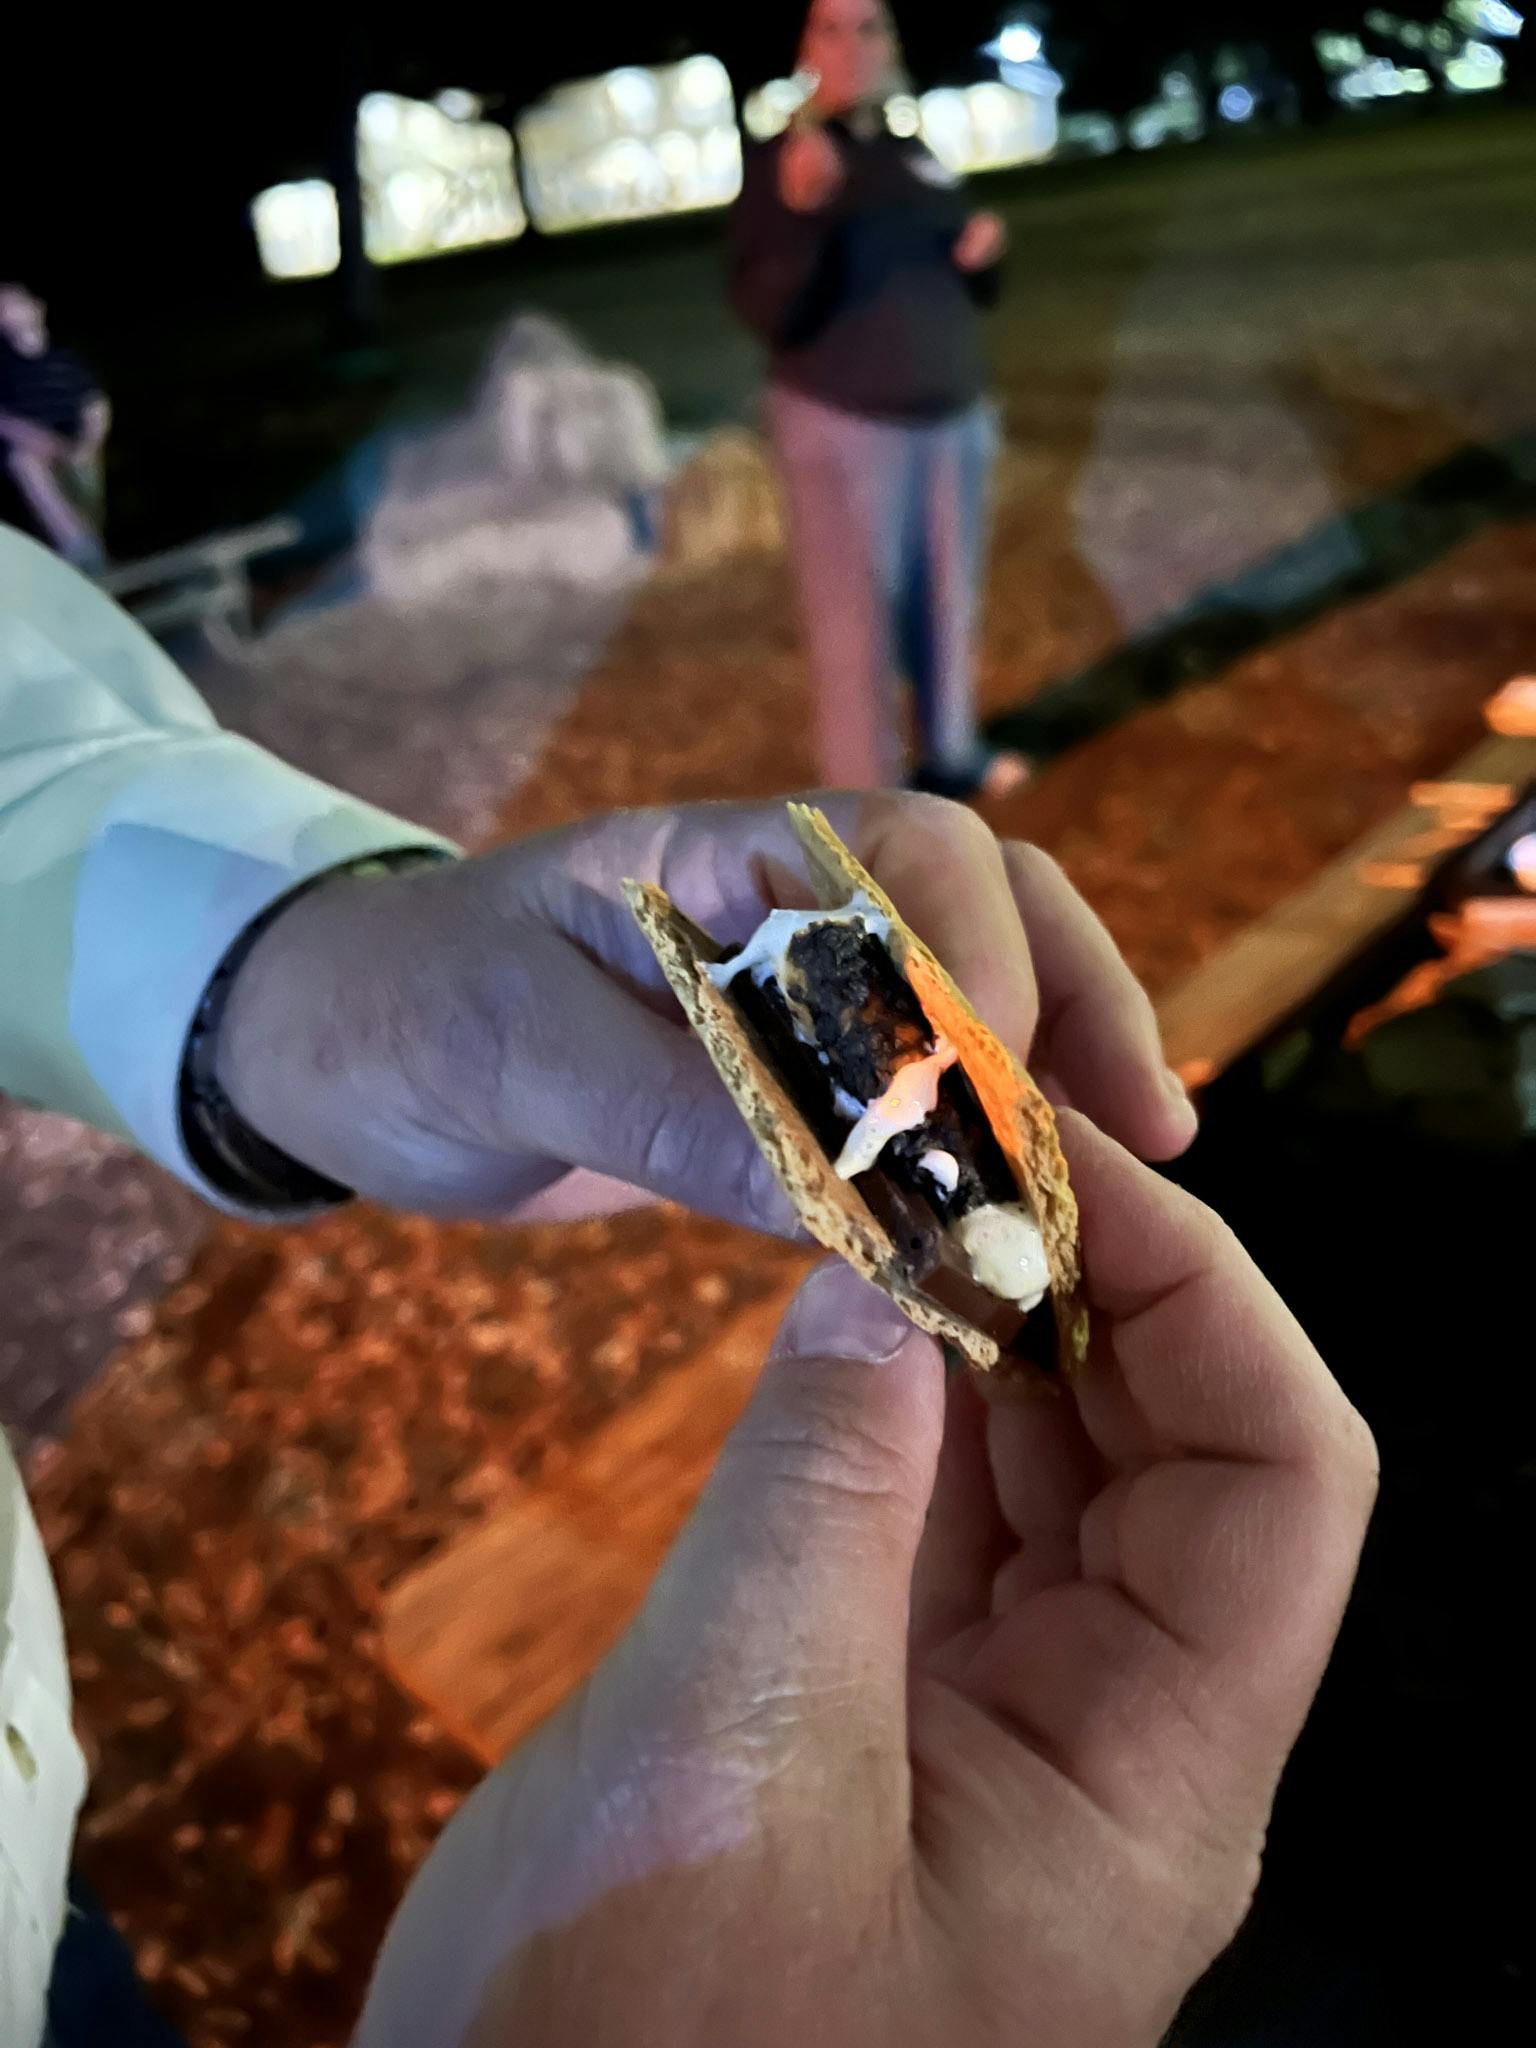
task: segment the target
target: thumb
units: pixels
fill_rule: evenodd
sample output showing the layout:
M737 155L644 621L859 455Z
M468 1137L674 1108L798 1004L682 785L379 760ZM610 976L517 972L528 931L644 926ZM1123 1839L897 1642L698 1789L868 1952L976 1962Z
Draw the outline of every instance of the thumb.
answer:
M839 1262L816 1268L790 1306L755 1391L649 1601L643 1625L672 1679L709 1697L711 1714L745 1715L769 1698L778 1710L866 1704L888 1729L904 1727L908 1610L914 1562L932 1489L943 1427L944 1377L939 1347L910 1326L889 1301Z

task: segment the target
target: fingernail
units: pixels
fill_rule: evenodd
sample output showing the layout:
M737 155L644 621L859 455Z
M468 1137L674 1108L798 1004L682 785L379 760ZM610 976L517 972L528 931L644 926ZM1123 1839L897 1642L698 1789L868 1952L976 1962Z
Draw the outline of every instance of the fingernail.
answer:
M1190 1099L1188 1089L1182 1078L1176 1070L1169 1066L1163 1069L1162 1082L1165 1092L1175 1103L1188 1103Z
M1187 1147L1199 1130L1199 1115L1186 1084L1178 1073L1170 1068L1165 1070L1163 1078L1163 1090L1181 1137L1177 1142Z
M890 1360L916 1333L894 1304L848 1267L839 1262L815 1268L796 1296L781 1327L777 1343L779 1354L794 1357L840 1358L878 1363Z

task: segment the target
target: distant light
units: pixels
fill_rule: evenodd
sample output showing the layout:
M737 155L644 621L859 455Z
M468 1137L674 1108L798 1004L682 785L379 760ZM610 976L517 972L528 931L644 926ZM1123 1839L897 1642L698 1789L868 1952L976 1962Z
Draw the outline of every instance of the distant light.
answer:
M660 96L653 74L636 67L624 67L608 74L605 81L607 91L629 134L648 134L656 128L659 111Z
M1525 25L1523 14L1503 0L1452 0L1446 11L1460 25L1477 33L1512 39L1520 35Z
M1333 69L1346 69L1363 64L1365 60L1365 47L1358 37L1334 34L1320 34L1314 38L1314 46L1320 62Z
M1504 83L1505 62L1501 53L1490 44L1473 41L1467 43L1462 52L1445 63L1444 74L1447 85L1457 91L1472 92L1496 89Z
M358 107L357 124L360 134L371 141L386 145L396 140L402 125L402 110L407 103L398 96L388 93L372 93L362 99Z
M923 94L918 103L921 136L932 154L957 175L1042 161L1054 151L1058 135L1056 97L1020 92L999 82L985 81L966 88L938 88Z
M1060 125L1060 145L1063 151L1078 152L1094 156L1103 156L1115 153L1120 145L1120 132L1117 124L1111 116L1098 110L1065 116Z
M1522 890L1536 894L1536 831L1516 840L1509 850L1506 864Z
M1536 738L1536 673L1513 678L1500 688L1484 705L1484 715L1490 730L1504 736Z
M340 258L339 219L335 191L327 180L313 179L276 185L259 193L250 206L262 269L274 279L292 279L327 275L337 269Z
M998 69L1002 83L1018 91L1054 99L1060 96L1063 89L1063 78L1048 63L1038 59L1027 64L1001 63Z
M717 59L702 54L662 68L625 67L598 78L572 81L556 88L522 115L516 129L529 208L537 225L546 232L562 232L725 205L737 195L741 181L741 142L727 73ZM793 82L783 81L755 97L757 120L768 119L770 134L783 128L778 111L787 97L792 111L804 94ZM749 133L759 134L751 101L742 111Z
M1125 135L1131 147L1138 150L1155 149L1174 141L1193 142L1206 132L1203 109L1186 74L1175 71L1164 74L1163 96L1134 110L1126 120Z
M1336 82L1334 89L1339 97L1349 103L1358 103L1379 98L1394 98L1409 94L1421 94L1432 90L1434 81L1427 71L1419 67L1398 67L1390 59L1379 57L1370 60ZM1446 72L1448 82L1454 82L1451 78L1452 67L1448 66Z
M706 130L700 141L700 172L706 196L700 204L725 204L738 192L741 184L742 164L740 136L734 124L723 124Z
M451 87L433 103L385 93L370 94L360 103L357 121L357 161L363 189L365 250L374 263L393 264L514 240L527 225L514 167L512 137L504 127L476 119L481 104L473 95Z
M1257 105L1256 96L1247 86L1233 83L1222 90L1218 103L1219 113L1230 122L1243 122L1252 117Z
M1043 46L1041 34L1033 25L1026 22L1016 21L1006 25L996 38L995 55L1002 61L1012 64L1026 64L1038 57Z
M700 158L699 145L694 136L685 131L675 129L664 132L657 137L653 146L657 162L683 198L691 198L698 181Z
M684 116L692 122L707 121L724 111L727 118L731 118L732 100L729 75L719 59L709 55L697 55L684 61L676 68L673 84L673 96Z
M800 72L793 77L770 80L743 102L742 117L747 133L755 140L766 141L783 132L798 111L810 99L817 81L812 73Z
M917 99L909 94L895 95L885 103L884 111L886 122L890 132L897 137L908 138L918 134L921 124L921 111Z
M957 173L967 170L970 140L970 118L964 95L958 88L935 88L923 94L920 101L921 131L927 146L940 161Z

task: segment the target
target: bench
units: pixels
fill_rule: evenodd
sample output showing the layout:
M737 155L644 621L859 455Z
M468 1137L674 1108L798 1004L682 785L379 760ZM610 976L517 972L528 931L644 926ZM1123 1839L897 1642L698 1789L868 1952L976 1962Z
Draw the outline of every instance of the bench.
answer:
M128 610L150 632L160 639L189 626L202 628L214 644L238 645L249 638L253 629L250 572L252 562L295 544L302 536L301 522L291 517L277 517L261 523L208 536L137 561L111 567L96 578L99 586Z

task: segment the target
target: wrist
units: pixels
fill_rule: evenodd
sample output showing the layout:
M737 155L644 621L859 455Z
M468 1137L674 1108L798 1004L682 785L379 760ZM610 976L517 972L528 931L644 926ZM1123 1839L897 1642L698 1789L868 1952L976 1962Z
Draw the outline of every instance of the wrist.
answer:
M344 1004L352 992L366 1003L365 989L350 990L344 933L352 921L354 892L376 889L385 878L444 857L427 850L406 849L343 866L317 877L268 908L237 940L209 983L188 1038L180 1082L183 1137L195 1164L220 1192L252 1206L275 1210L309 1209L345 1200L352 1191L350 1132L356 1122L345 1101L352 1080L345 1052Z

